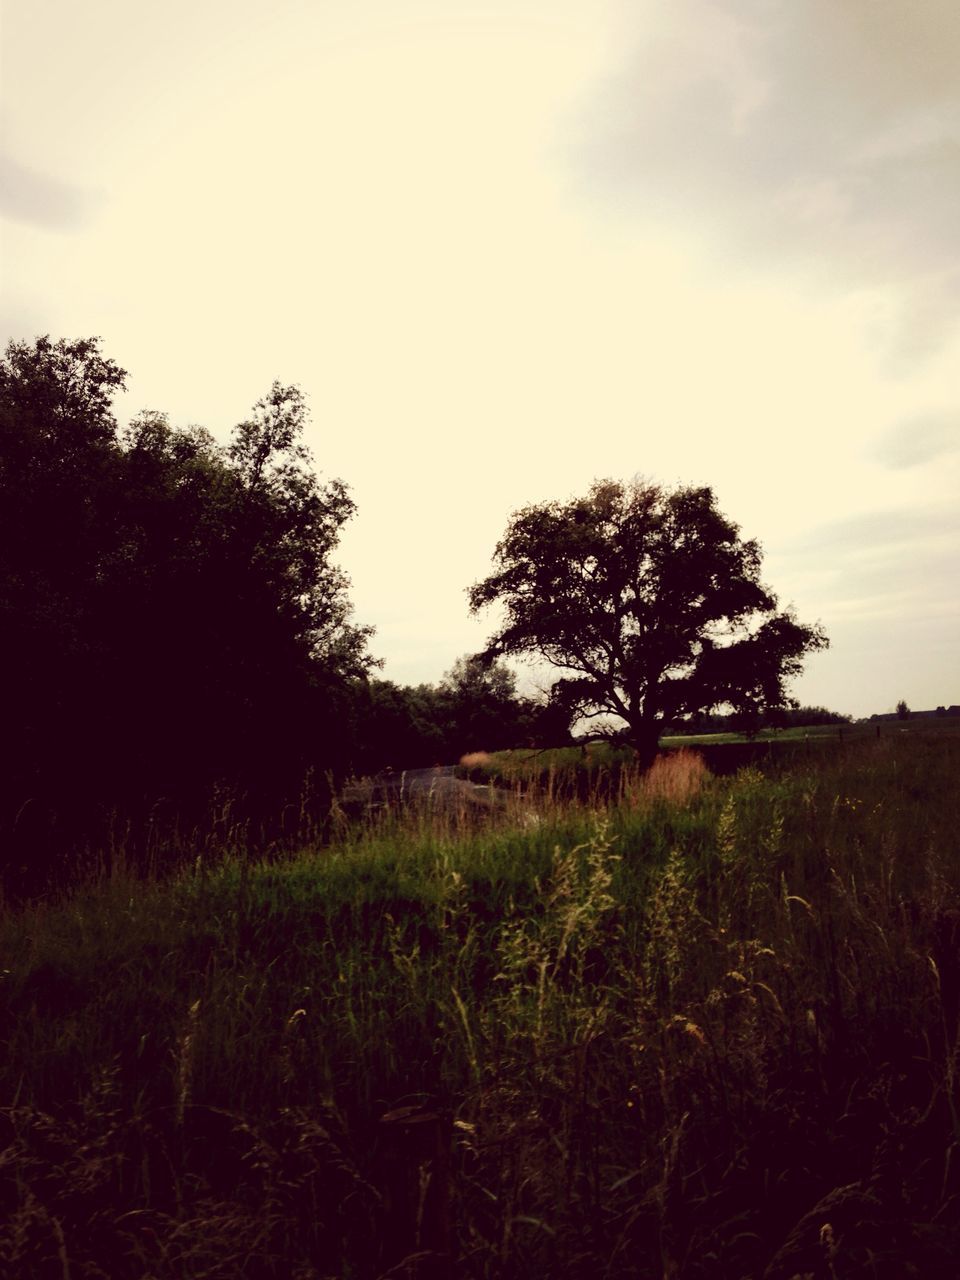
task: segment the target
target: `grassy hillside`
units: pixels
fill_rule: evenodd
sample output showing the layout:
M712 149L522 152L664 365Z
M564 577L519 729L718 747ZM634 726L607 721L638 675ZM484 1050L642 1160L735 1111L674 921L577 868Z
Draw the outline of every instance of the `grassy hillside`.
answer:
M621 767L614 787L567 788L557 759L553 787L521 788L498 816L389 814L284 862L255 863L234 854L166 880L136 881L118 866L58 901L6 913L1 922L0 1275L68 1277L504 1277L953 1276L960 1245L958 1048L960 1044L960 738L927 730L867 739L764 773L754 767L717 779L689 752L667 757L646 780Z

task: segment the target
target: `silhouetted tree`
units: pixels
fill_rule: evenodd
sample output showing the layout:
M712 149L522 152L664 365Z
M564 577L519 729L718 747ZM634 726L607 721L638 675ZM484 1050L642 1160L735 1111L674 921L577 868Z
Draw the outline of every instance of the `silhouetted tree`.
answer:
M342 482L319 483L301 440L307 410L300 390L275 384L223 449L202 428L174 429L161 413L142 413L121 433L111 411L111 398L124 384L125 372L101 354L97 338L71 342L10 343L0 364L0 678L5 714L0 824L25 805L55 811L61 830L71 809L95 800L122 807L138 798L198 794L218 779L267 795L312 765L336 765L350 681L368 670L367 629L351 624L346 578L330 560L342 527L355 508Z
M423 684L414 687L402 686L388 680L372 678L355 686L355 713L356 719L354 765L358 774L372 774L389 766L395 769L425 767L448 762L440 695L434 686Z
M911 716L911 712L909 707L905 700L900 700L896 705L896 714L898 719L903 721L908 720Z
M527 735L529 712L527 701L517 696L515 674L502 662L485 663L475 656L460 657L441 680L439 687L445 736L451 756L458 757L469 750L499 750L521 744Z
M483 664L476 657L462 656L436 685L401 686L387 680L370 679L357 686L356 722L357 732L356 764L359 772L373 773L389 765L397 769L456 763L465 752L479 749L496 750L524 744L539 731L545 710L537 703L517 695L515 674L503 663Z
M850 715L832 711L825 707L809 706L783 706L768 710L754 719L753 726L758 729L778 729L848 724L853 721ZM681 721L670 727L674 732L695 734L715 732L728 732L737 729L737 717L732 714L702 713Z
M849 714L834 712L824 706L803 706L789 707L774 711L767 719L770 727L794 727L834 725L842 725L852 723L852 718Z
M760 547L755 541L741 541L738 527L720 513L710 488L681 488L671 491L640 481L627 485L606 481L595 483L586 498L530 506L515 514L495 552L495 572L469 590L473 612L497 602L505 608L505 619L482 655L485 662L507 654L537 654L564 674L553 684L552 698L577 718L625 721L627 735L644 764L652 761L663 725L727 704L747 723L769 709L790 704L784 682L800 670L802 655L828 644L820 628L800 624L789 611L778 612L776 597L760 582Z

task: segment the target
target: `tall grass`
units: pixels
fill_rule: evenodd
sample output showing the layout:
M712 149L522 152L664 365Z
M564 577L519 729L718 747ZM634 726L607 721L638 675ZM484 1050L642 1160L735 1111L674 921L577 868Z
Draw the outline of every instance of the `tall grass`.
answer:
M914 734L861 743L788 772L711 778L689 752L660 762L644 779L626 769L577 799L560 774L518 781L512 801L488 816L392 812L343 829L336 844L265 864L232 854L166 881L136 879L120 866L58 901L10 913L0 923L4 1057L0 1069L0 1265L12 1276L206 1277L559 1276L954 1276L960 1183L957 1069L960 1046L960 743Z

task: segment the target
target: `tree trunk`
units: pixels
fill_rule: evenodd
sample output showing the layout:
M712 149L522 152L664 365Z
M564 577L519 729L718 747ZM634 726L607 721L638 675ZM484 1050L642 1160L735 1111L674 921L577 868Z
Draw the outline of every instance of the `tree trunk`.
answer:
M631 727L631 743L636 753L637 762L642 772L646 772L652 765L658 753L658 748L660 725L656 723L641 723Z

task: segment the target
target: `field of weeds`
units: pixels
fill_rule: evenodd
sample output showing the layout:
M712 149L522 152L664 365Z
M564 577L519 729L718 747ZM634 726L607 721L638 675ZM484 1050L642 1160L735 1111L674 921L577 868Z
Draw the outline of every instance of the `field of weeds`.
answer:
M960 738L931 731L859 741L767 774L754 767L717 778L690 752L664 758L646 779L619 769L616 787L578 788L523 786L485 822L421 809L342 826L336 842L272 864L224 856L165 880L139 880L117 869L57 900L7 912L0 923L0 1274L12 1277L319 1280L324 1277L697 1277L954 1277L960 1249L960 788Z

